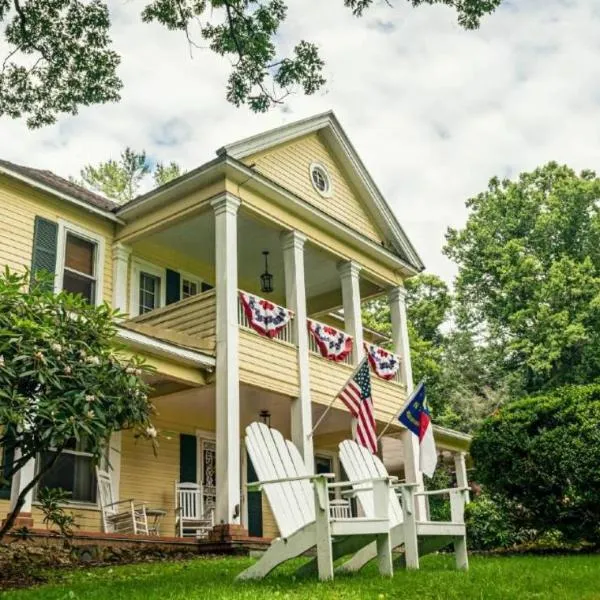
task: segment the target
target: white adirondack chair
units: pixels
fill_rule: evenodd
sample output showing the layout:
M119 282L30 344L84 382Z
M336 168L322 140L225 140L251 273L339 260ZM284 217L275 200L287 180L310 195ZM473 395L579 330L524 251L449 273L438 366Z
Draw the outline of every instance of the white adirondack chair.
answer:
M390 481L388 477L369 478L375 497L374 513L370 518L340 519L331 517L329 505L329 490L338 487L351 486L352 482L337 484L328 482L334 475L310 475L296 447L278 432L261 423L252 423L246 430L246 447L259 480L256 484L248 484L249 489L264 490L269 502L280 532L281 537L275 540L257 563L240 574L237 578L244 580L264 577L277 566L316 547L317 557L300 571L318 571L319 580L333 579L333 561L338 557L347 555L374 541L379 562L379 570L382 575L391 576L393 572L388 514Z
M176 508L176 530L179 537L187 537L206 538L214 526L214 510L211 508L205 510L204 506L202 486L195 483L175 482Z
M113 492L111 479L108 472L96 468L99 502L101 511L103 531L106 533L132 533L135 535L149 535L148 522L145 503L137 503L132 499L122 500L115 503Z
M466 539L466 529L464 521L464 504L468 488L454 488L423 492L415 492L416 484L402 484L394 487L401 489L403 511L395 491L391 490L389 496L389 514L392 527L391 532L392 548L403 546L405 551L399 562L404 563L407 568L419 569L419 557L452 543L454 547L457 568L467 570L468 566ZM387 476L387 471L380 459L353 441L347 440L339 445L341 462L350 479L364 479ZM445 494L450 495L452 521L448 522L416 521L415 496ZM376 548L371 544L358 551L351 559L339 567L339 571L352 572L360 569L376 556ZM352 494L357 497L367 517L374 514L374 501L372 489L368 485L361 484L355 485Z

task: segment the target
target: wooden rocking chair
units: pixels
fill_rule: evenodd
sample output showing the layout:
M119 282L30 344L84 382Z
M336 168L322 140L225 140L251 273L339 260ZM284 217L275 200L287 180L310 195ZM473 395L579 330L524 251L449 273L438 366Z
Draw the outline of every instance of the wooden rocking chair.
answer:
M416 484L401 484L395 487L401 489L403 510L395 491L391 490L389 496L389 511L391 526L392 548L404 547L405 553L397 561L408 568L419 569L419 557L437 550L453 542L457 569L468 570L468 561L464 515L465 495L469 488L454 488L424 492L415 492ZM354 479L364 479L387 476L387 471L380 459L353 441L344 441L339 445L341 462L349 478ZM449 494L451 506L451 522L416 520L415 496ZM372 543L360 550L352 558L337 569L340 572L356 572L377 556L377 549ZM354 485L352 495L358 498L364 513L368 517L375 514L373 490L367 484Z
M391 552L390 527L388 517L390 481L388 477L369 478L368 483L372 486L375 499L375 515L369 518L331 518L329 503L329 490L339 487L351 486L353 482L341 483L328 483L328 479L334 478L331 474L310 475L296 447L278 432L261 423L254 423L246 428L246 447L259 480L256 484L248 484L248 489L265 491L280 532L281 537L275 540L258 562L240 574L237 579L262 578L279 565L316 547L317 557L302 568L301 572L318 572L319 580L333 579L333 562L336 558L353 553L374 541L379 562L379 570L382 575L391 576L393 572Z
M214 508L205 509L204 504L202 486L196 483L176 482L175 486L176 500L176 532L179 537L185 537L206 538L214 526Z
M148 521L146 513L146 506L142 503L136 503L133 499L129 499L115 502L113 493L111 477L108 472L100 470L96 468L99 502L101 511L103 531L106 533L118 533L140 535L149 535Z

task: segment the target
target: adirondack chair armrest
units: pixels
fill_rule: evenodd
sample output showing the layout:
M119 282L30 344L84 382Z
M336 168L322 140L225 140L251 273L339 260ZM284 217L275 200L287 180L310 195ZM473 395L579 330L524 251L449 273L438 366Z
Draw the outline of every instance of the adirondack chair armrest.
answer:
M336 482L328 484L328 488L333 489L337 488L350 487L363 484L379 482L386 482L391 484L397 481L397 477L393 476L386 476L382 477L371 478L365 479L352 481ZM366 488L361 488L360 492L361 491Z
M324 474L299 476L289 478L285 478L255 482L246 484L247 491L261 491L264 485L273 484L307 480L312 481L323 479L334 479L336 474L329 473Z
M436 490L429 490L425 491L415 492L414 496L430 496L448 494L459 493L471 490L467 487L455 487L453 488L447 488Z

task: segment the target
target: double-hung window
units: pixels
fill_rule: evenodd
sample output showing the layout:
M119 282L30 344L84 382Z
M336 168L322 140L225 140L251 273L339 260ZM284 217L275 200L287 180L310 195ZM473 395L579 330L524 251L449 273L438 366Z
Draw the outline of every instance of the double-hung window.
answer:
M132 316L141 315L166 305L166 282L165 280L166 270L143 260L134 258L132 264L132 280L130 306Z
M102 238L69 223L59 222L58 258L57 265L58 276L56 280L57 291L61 290L80 295L91 304L99 304L102 300L102 270L104 246Z
M88 446L85 439L79 441L73 440L61 454L53 468L42 477L38 485L38 490L46 487L52 489L61 488L70 493L69 501L84 503L96 503L97 486L93 456L88 450ZM55 453L51 452L45 452L40 455L38 465L46 464L52 460Z

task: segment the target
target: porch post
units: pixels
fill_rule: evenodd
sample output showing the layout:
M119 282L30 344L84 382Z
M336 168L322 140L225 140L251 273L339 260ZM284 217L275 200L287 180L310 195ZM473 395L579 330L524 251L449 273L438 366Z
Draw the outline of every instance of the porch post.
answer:
M33 479L35 475L35 459L30 459L22 468L13 475L11 483L10 508L10 513L14 510L19 496L22 491ZM13 528L27 527L33 528L32 509L32 502L33 490L30 490L25 497L25 501L15 522ZM17 447L14 452L14 462L18 461L21 457L21 450Z
M223 537L231 535L233 529L240 529L240 501L241 497L240 474L240 417L239 394L239 363L238 348L239 342L237 309L238 303L237 228L237 217L240 201L227 193L211 202L215 214L216 326L216 490L215 533Z
M411 394L414 388L410 351L406 306L406 289L402 286L391 288L388 295L392 328L392 338L394 352L399 355L401 362L401 373L402 381L406 388L407 395ZM402 435L405 476L407 483L417 483L419 491L423 489L423 476L420 470L419 457L419 446L417 437L408 430L403 430ZM427 504L423 495L416 498L417 517L425 520L427 513Z
M466 452L456 452L454 455L455 470L457 487L468 487L468 478L466 466ZM470 495L468 491L464 493L465 501L468 503L470 500Z
M123 312L128 312L127 300L128 296L127 291L128 285L129 260L131 253L131 248L121 243L117 243L113 245L113 295L112 300L113 308Z
M294 340L297 346L297 350L299 377L299 392L298 397L292 400L291 415L291 431L292 441L301 453L309 473L314 473L314 454L312 437L307 437L312 428L308 342L304 257L304 245L307 237L296 230L282 235L282 243L284 262L286 298L287 307L294 311L293 330Z
M363 335L359 281L360 265L353 261L349 261L338 264L338 271L341 279L343 307L346 333L350 334L353 338L353 364L357 366L364 357Z

